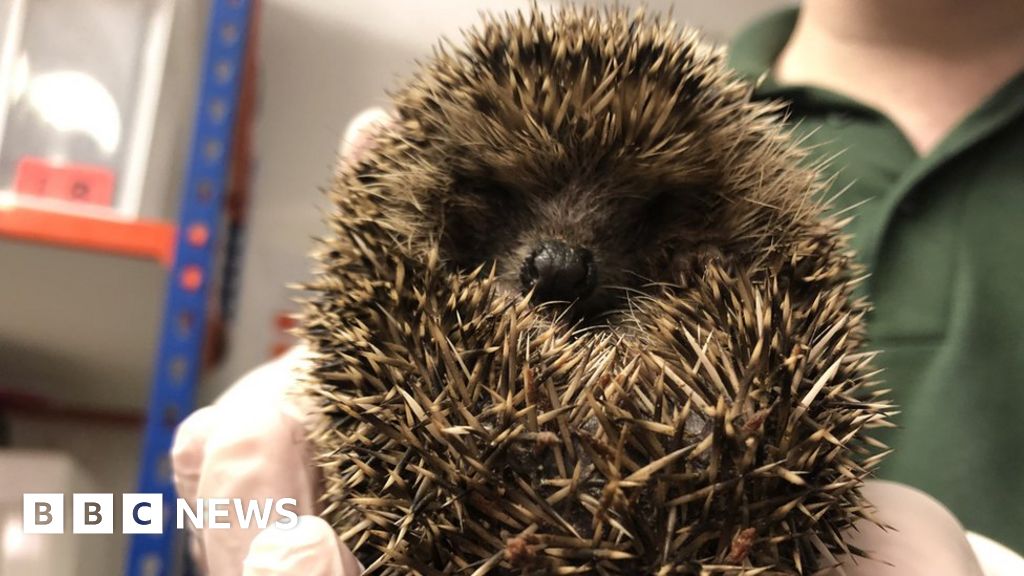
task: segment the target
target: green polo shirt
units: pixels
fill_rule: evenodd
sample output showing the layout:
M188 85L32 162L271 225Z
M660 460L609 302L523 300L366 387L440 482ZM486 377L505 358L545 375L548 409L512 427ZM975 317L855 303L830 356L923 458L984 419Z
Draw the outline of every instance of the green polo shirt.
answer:
M837 175L834 190L849 187L837 200L837 209L858 205L848 230L861 260L872 273L864 287L875 307L868 324L873 347L883 351L877 362L901 412L894 421L900 427L883 437L895 450L883 466L880 475L921 488L947 505L967 528L994 538L1018 551L1024 551L1024 73L1018 74L965 119L929 154L920 158L898 128L880 112L836 93L814 87L776 85L767 74L794 29L796 10L787 10L757 22L734 39L729 56L732 67L749 79L765 78L756 93L760 97L787 101L794 132L819 156L837 156L828 171Z

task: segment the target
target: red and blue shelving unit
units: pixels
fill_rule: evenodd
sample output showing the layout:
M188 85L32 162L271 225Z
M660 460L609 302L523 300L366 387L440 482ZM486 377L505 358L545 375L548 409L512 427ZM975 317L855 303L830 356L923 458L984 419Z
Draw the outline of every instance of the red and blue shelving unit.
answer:
M251 110L251 91L242 86L251 80L255 0L215 0L211 2L191 146L183 189L157 356L145 424L145 433L138 486L139 492L164 494L163 533L132 535L125 572L129 576L163 576L174 574L182 557L174 510L175 494L168 457L176 426L193 408L196 390L203 365L204 338L208 333L207 319L217 251L224 221L237 223L242 206L232 188L243 187L246 173L244 147L247 139L245 118Z

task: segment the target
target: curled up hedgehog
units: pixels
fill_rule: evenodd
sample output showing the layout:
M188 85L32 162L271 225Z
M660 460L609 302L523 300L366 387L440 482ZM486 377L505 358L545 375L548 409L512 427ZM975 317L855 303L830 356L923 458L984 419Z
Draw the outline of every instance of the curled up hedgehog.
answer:
M819 198L827 183L783 130L779 106L751 101L751 88L724 68L722 52L702 44L694 32L646 15L568 7L489 19L466 36L465 45L444 44L394 96L394 122L376 135L375 145L357 165L340 171L330 191L329 232L319 246L301 328L315 358L307 378L325 417L314 437L326 484L325 516L372 575L620 574L810 574L849 549L843 531L871 511L859 490L886 450L867 433L886 424L891 408L876 388L863 326L867 304L852 294L859 272L840 230L842 223Z

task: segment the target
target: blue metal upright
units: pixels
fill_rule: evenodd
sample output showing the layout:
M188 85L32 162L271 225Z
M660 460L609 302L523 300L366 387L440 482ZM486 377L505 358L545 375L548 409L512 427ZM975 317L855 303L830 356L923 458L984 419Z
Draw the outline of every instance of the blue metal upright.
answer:
M175 260L169 276L160 341L147 416L138 492L164 494L163 533L132 535L125 571L126 576L169 576L180 551L175 523L175 497L169 457L175 426L192 410L201 368L206 311L218 232L221 227L231 151L253 0L211 0L201 80L177 230Z

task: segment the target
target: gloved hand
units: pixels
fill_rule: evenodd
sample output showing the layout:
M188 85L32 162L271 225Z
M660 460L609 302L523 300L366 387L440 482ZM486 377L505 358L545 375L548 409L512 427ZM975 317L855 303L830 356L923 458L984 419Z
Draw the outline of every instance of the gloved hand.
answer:
M178 428L172 452L175 485L180 496L194 502L196 498L295 498L300 516L297 527L285 529L272 526L261 532L254 522L247 528L235 526L229 529L204 530L191 534L191 548L198 565L212 576L262 576L300 574L314 576L358 576L362 570L355 558L338 540L328 524L316 515L317 474L312 464L306 438L306 431L314 412L296 392L297 370L302 367L304 348L296 347L278 360L260 367L246 375L213 404L190 415Z
M872 559L844 557L840 568L835 569L835 575L862 576L925 576L942 574L952 576L984 576L962 526L953 515L937 501L923 492L909 486L889 481L874 480L865 483L864 495L876 508L876 519L893 529L885 530L870 522L860 522L848 535L847 542L872 554Z
M317 516L318 477L312 463L306 434L316 413L301 395L296 395L297 371L302 368L304 349L299 346L281 358L246 375L211 406L196 411L183 422L178 431L172 453L174 476L179 495L192 500L197 497L296 498L300 524L292 529L268 528L261 533L257 527L206 530L192 536L192 550L199 566L212 576L282 576L296 574L315 576L357 576L363 569L349 550L341 544L328 524ZM983 573L958 521L935 500L912 488L893 482L868 481L865 492L878 509L878 519L896 529L885 531L866 521L853 530L851 543L873 554L878 560L846 558L832 559L841 565L831 573L836 576L938 575L979 576ZM386 113L376 108L360 115L348 129L341 145L342 166L356 162L372 141L372 126L388 121Z

